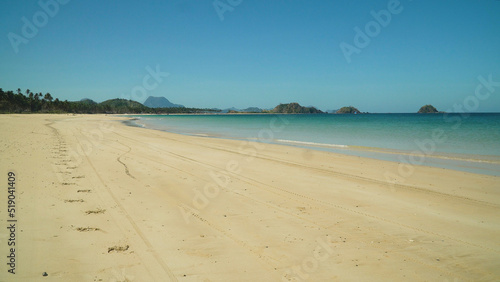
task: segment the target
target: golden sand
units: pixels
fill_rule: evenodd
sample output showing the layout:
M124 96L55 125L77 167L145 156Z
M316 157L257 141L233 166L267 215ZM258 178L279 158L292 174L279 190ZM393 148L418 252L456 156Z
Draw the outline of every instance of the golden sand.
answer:
M128 281L470 281L500 280L500 178L436 168L417 166L411 174L397 179L398 183L387 182L386 173L398 174L398 164L389 162L285 146L180 135L122 125L121 118L99 115L1 115L0 120L0 181L3 185L0 202L7 203L7 173L12 170L16 175L16 274L7 273L9 266L2 263L0 277L1 281ZM0 217L0 256L4 262L9 253L7 242L9 236L7 208L2 203Z

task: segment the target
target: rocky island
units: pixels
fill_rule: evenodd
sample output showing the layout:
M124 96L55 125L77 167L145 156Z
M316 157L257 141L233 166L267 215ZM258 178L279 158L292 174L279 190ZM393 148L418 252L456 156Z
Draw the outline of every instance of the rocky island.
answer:
M356 108L352 106L347 106L349 107L343 107L339 109L336 113L337 114L360 114L361 112Z
M304 107L297 103L289 103L287 104L281 104L277 106L272 110L269 112L274 113L297 114L314 114L323 113L322 111L317 109L314 107Z
M422 106L417 113L439 113L439 111L433 106L429 104L428 105Z

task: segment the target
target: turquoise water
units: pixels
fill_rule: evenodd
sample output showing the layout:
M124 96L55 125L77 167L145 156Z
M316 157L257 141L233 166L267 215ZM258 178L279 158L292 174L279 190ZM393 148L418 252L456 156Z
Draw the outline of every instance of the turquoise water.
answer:
M422 149L417 145L427 140L433 140L433 131L435 136L436 152L449 153L500 156L500 114L470 114L467 118L457 114L434 114L430 115L408 114L333 115L323 115L156 115L140 116L137 122L143 126L177 133L242 139L249 138L264 141L274 141L283 140L338 145L371 147L412 151Z
M398 161L394 154L424 154L428 156L426 165L433 165L431 157L438 157L463 161L493 160L495 164L500 158L500 114L479 113L475 114L387 114L341 115L324 114L310 115L154 115L135 116L137 125L176 133L235 139L243 139L297 146ZM500 166L489 168L496 175L500 174ZM443 163L442 159L435 163Z

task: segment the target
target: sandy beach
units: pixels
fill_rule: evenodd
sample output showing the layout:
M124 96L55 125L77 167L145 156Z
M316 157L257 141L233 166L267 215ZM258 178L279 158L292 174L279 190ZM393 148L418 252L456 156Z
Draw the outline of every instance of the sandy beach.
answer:
M98 115L34 115L0 115L0 170L1 174L0 253L2 260L0 281L499 281L500 274L500 177L475 174L413 165L411 174L400 176L397 163L278 145L180 135L124 125L122 117ZM9 172L15 173L15 274L10 273L8 239L12 237L7 209L8 191L6 187ZM398 175L396 183L388 181L387 175Z

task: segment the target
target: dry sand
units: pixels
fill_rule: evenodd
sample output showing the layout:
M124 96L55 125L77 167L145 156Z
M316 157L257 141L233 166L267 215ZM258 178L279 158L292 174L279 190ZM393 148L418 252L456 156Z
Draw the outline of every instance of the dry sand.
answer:
M1 115L0 120L0 172L1 194L0 233L1 281L288 281L470 281L499 281L500 275L500 178L428 167L413 167L415 172L395 185L386 182L386 172L397 173L399 164L394 163L285 146L186 136L126 126L117 121L124 118L96 115ZM16 274L10 274L6 264L8 231L6 227L7 173L13 170L16 174Z

